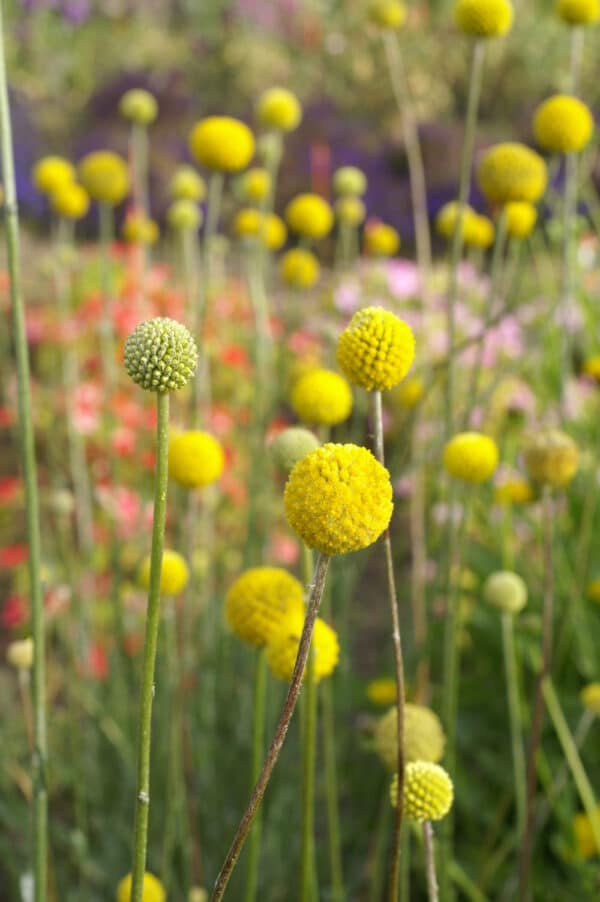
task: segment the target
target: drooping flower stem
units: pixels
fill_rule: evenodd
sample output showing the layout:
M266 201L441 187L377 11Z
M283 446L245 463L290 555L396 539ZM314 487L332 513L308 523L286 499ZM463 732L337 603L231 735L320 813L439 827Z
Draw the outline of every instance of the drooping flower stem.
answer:
M256 665L254 697L253 740L251 785L253 788L259 778L264 753L267 674L267 664L266 651L263 647L259 652ZM248 863L245 892L245 902L255 902L257 896L262 827L262 809L259 809L249 835Z
M168 444L169 392L157 393L157 448L150 574L142 678L139 713L136 803L132 876L131 902L142 902L143 878L145 870L150 796L150 762L151 728L155 664L160 617L160 589L166 513L168 477Z
M526 798L526 767L522 731L522 722L518 680L518 673L514 632L514 615L505 610L502 614L502 641L508 705L513 765L515 796L517 816L517 843L522 836L525 824Z
M314 626L321 602L330 558L321 554L317 560L303 629L293 674L286 698L269 748L258 779L231 846L216 881L211 898L211 902L219 902L223 897L232 873L247 838L271 777L285 739L298 699L310 648Z
M34 896L35 902L45 902L47 875L47 749L45 679L45 641L41 570L40 535L36 458L31 404L29 359L25 323L25 313L20 276L19 224L14 167L13 144L4 47L3 9L0 2L0 143L2 162L2 178L5 195L4 207L5 236L7 248L12 324L16 363L17 387L17 402L25 496L26 522L28 549L29 593L32 616L32 635L34 647L32 690L33 712L33 743L32 766L33 794L33 850Z
M114 333L111 314L112 302L112 284L110 252L114 236L114 216L113 209L109 204L99 203L98 208L99 218L100 256L100 277L103 305L102 316L100 326L100 344L103 368L109 394L111 394L116 384L116 370L114 350Z
M389 902L396 902L398 895L403 810L401 801L403 797L405 761L404 754L404 706L405 700L404 669L397 596L395 582L391 541L388 527L384 533L383 540L385 554L388 594L392 624L392 638L395 658L397 729L398 755L397 764L398 786L398 798L400 802L395 808L393 841L391 851L388 896ZM381 391L373 391L373 404L376 458L384 465L384 447Z
M432 825L430 821L424 821L423 826L423 834L425 855L428 896L429 902L438 902L439 896L439 890L437 880L435 862L434 841Z

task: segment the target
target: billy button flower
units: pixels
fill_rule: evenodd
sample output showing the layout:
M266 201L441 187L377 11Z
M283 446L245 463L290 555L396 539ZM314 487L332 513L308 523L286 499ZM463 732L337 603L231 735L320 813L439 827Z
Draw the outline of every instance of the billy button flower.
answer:
M342 371L351 382L369 391L383 391L398 385L407 374L414 360L415 342L413 333L409 326L392 313L380 307L366 307L356 312L348 325L339 338L336 357Z
M254 136L246 124L234 118L226 116L212 116L201 120L195 125L189 137L190 150L198 163L209 169L229 173L238 172L246 168L252 158L255 148Z
M69 181L60 184L54 189L50 195L50 202L52 209L57 215L66 219L77 220L83 218L88 212L90 199L84 188L80 185L73 181Z
M159 879L150 872L144 872L143 879L142 892L140 898L141 902L166 902L167 896L163 885ZM116 898L116 902L130 902L132 886L132 875L130 874L121 880L117 887Z
M366 216L366 208L363 202L360 198L352 196L344 196L337 199L334 207L336 216L339 222L346 225L354 227L359 226L364 220Z
M9 665L18 670L31 670L33 663L33 639L30 637L20 640L15 640L8 645L6 653L6 658Z
M477 183L488 201L495 204L505 204L512 201L522 201L534 203L540 199L546 189L547 181L547 170L545 162L534 150L518 142L505 142L493 146L483 154L477 173Z
M571 26L582 26L594 24L600 20L600 0L557 0L555 7L555 11L558 17L562 19L565 23Z
M418 822L436 820L440 820L448 814L453 802L453 783L446 771L438 764L428 761L414 761L408 763L406 769L403 802L404 811L407 817ZM391 801L394 808L398 804L397 793L397 777L395 777L391 787Z
M369 6L368 12L370 21L375 25L384 29L399 29L406 21L407 12L405 4L399 0L372 0Z
M456 435L447 443L444 449L443 460L446 471L455 478L470 483L481 483L488 480L494 473L498 465L498 449L496 443L489 437L477 432L464 432Z
M512 201L505 205L504 210L506 221L506 230L509 237L520 240L528 237L534 229L538 215L536 207L531 203L520 201Z
M404 750L406 763L418 760L438 762L443 758L446 739L440 719L430 708L420 705L404 703ZM398 757L397 707L393 707L377 721L374 733L374 749L387 768L392 772L397 771Z
M556 429L548 429L540 431L529 438L524 449L524 461L527 472L532 481L541 485L556 488L565 487L571 480L577 471L579 464L579 453L576 443L565 433Z
M122 228L122 235L125 241L134 244L149 246L154 245L157 241L159 237L159 228L156 222L142 213L132 213L126 218Z
M546 151L564 154L575 153L584 149L591 139L594 128L594 120L589 108L578 98L564 94L556 94L538 106L534 114L533 125L534 134L539 145Z
M74 181L76 175L74 166L66 159L60 156L51 155L41 158L34 166L32 172L32 179L33 183L39 192L50 195L60 186Z
M259 167L253 167L246 172L240 177L239 188L241 196L245 201L253 203L260 203L266 199L270 194L272 186L272 179L270 174L266 169Z
M256 114L258 122L267 130L287 133L296 129L300 124L302 117L302 108L296 96L289 90L279 87L274 87L265 91L260 97L256 106Z
M397 695L397 687L395 677L382 677L371 680L366 687L366 693L367 697L372 704L379 706L388 706L396 701Z
M198 230L202 224L203 216L202 211L195 201L188 199L182 198L173 201L167 209L167 221L169 226L176 231L183 232L194 232Z
M479 248L484 250L490 247L494 243L495 235L495 228L493 223L487 216L475 213L473 221L473 227L471 233L465 236L465 243L473 247Z
M589 357L583 362L581 370L582 374L593 380L597 383L600 383L600 355L594 355Z
M352 166L344 166L339 168L334 172L333 179L333 190L338 197L360 197L365 194L367 187L367 179L363 171L356 167Z
M236 235L243 238L260 238L265 247L273 251L280 250L287 238L287 232L285 224L280 217L273 213L265 213L253 208L246 208L239 211L234 219L233 228Z
M227 594L225 604L225 612L227 623L235 634L245 642L260 647L268 644L274 638L286 617L293 611L304 611L303 600L304 596L302 584L289 573L281 568L263 566L248 569L233 583Z
M309 250L298 248L287 251L281 258L279 266L281 280L291 287L299 289L308 289L314 286L320 277L320 265L316 256Z
M453 238L458 226L459 203L456 201L451 201L443 205L438 212L435 219L435 227L438 234L450 242ZM463 240L465 244L472 244L476 227L475 223L477 214L471 206L467 204L463 209L461 225Z
M171 435L169 439L169 476L177 483L188 488L205 487L217 481L223 473L225 459L222 447L219 441L207 432L199 431L186 431Z
M273 676L289 682L293 674L305 617L304 607L300 606L289 610L274 633L267 647L267 660ZM314 679L316 684L332 674L339 660L339 645L337 633L318 616L315 622L311 649L314 657Z
M302 422L313 425L323 425L330 426L337 425L343 422L349 417L352 410L352 393L350 387L344 378L335 372L324 369L314 369L307 372L294 383L291 393L290 402L295 413Z
M478 38L491 38L504 35L510 30L513 22L513 8L509 0L457 0L454 10L454 16L457 27L465 34Z
M394 256L397 252L400 246L400 237L396 229L382 222L372 220L367 223L364 232L364 248L366 253L370 256L382 258L388 258Z
M287 476L295 464L309 453L319 447L320 443L317 437L307 429L300 427L289 427L281 431L272 441L269 448L270 455L276 467Z
M160 590L162 594L173 596L181 594L187 585L189 578L189 570L185 559L177 552L170 550L164 550L163 554L160 581ZM138 576L140 585L145 589L149 589L150 583L151 557L147 556L141 564Z
M331 230L333 223L333 213L331 207L325 199L313 193L306 193L295 196L287 205L285 211L285 218L291 231L303 237L318 240L327 236Z
M119 111L124 118L139 125L148 125L156 120L158 113L158 105L154 96L146 90L142 89L129 89L121 98L119 105Z
M487 578L483 588L483 596L486 603L500 610L514 615L520 612L525 606L527 602L527 587L523 579L515 572L503 570L494 572Z
M196 170L192 166L186 165L181 165L176 170L172 178L169 187L170 196L175 200L185 200L192 201L199 203L204 200L206 193L206 184L204 180Z
M110 151L95 151L82 158L78 165L78 172L81 183L87 191L91 198L103 204L115 206L121 203L127 195L130 185L127 164L119 155Z

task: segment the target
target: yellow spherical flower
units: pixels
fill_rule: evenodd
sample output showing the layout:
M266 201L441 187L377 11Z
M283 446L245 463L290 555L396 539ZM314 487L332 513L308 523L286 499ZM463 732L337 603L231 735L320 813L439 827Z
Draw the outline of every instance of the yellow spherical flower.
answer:
M446 739L440 719L430 708L420 705L405 703L404 710L404 750L406 762L421 760L433 762L439 762L443 757ZM377 723L374 734L374 749L388 769L393 772L397 769L398 760L397 721L397 710L393 706Z
M305 193L297 196L290 201L285 210L285 218L290 229L299 235L316 240L323 238L330 232L333 224L333 213L329 204L321 197L313 193Z
M304 596L302 584L284 569L273 567L262 566L249 569L242 574L233 584L228 591L225 602L225 613L228 624L234 633L242 640L256 646L262 646L270 643L277 633L282 623L290 611L299 611L302 617L304 610Z
M391 226L381 222L369 222L365 228L364 235L364 244L366 253L372 256L384 258L392 257L398 250L400 246L400 237L396 229Z
M453 784L449 775L440 765L425 761L416 761L407 763L404 780L403 810L406 817L419 822L440 820L448 814L453 802ZM391 800L394 808L397 804L397 776L395 776L391 788Z
M529 439L524 450L524 462L529 476L534 482L557 488L566 486L574 476L577 471L579 463L579 452L576 444L568 435L558 429L548 429L541 431Z
M240 187L241 193L244 199L251 202L260 202L269 196L271 189L271 177L269 173L266 169L259 167L253 167L246 172L241 178Z
M145 872L143 879L142 902L166 902L166 892L162 884L159 879L149 872ZM117 888L116 897L116 902L130 902L132 881L132 875L130 874L121 880Z
M367 179L363 171L356 167L352 166L343 166L335 171L333 178L333 184L334 192L340 197L359 197L365 194L367 187Z
M300 123L302 116L302 108L296 96L288 90L280 87L274 87L264 92L259 99L256 110L257 117L261 125L270 130L285 132L290 132L296 129Z
M176 482L183 486L190 487L204 487L213 483L219 479L222 474L225 460L223 450L219 441L208 433L201 431L187 431L172 435L169 439L169 476Z
M366 208L363 202L359 197L347 196L339 197L335 204L335 212L337 218L341 223L355 227L359 225L364 221L366 214Z
M512 238L519 239L523 239L529 236L535 226L537 219L537 210L531 203L514 201L506 204L504 211L506 219L506 224L507 234Z
M277 251L285 244L287 237L287 230L284 222L278 215L271 213L266 216L263 232L263 241L266 247L272 251Z
M254 136L248 126L235 118L224 116L212 116L199 121L194 127L189 138L190 149L197 162L209 169L231 173L240 171L248 165L253 156L255 148Z
M119 110L122 116L127 119L140 125L147 125L153 122L156 118L158 114L158 105L156 99L149 91L142 89L129 89L122 97L119 104Z
M534 203L543 195L547 184L547 169L544 160L532 149L518 142L505 142L492 147L483 154L477 173L477 181L484 195L492 203L504 204L513 201L522 201Z
M367 686L366 693L369 700L374 704L380 706L388 706L396 700L397 694L397 686L395 678L389 677L384 677L371 680Z
M273 675L288 682L292 676L298 652L305 616L304 608L295 607L287 612L267 647L267 660ZM311 648L314 656L314 678L317 683L334 671L339 659L339 644L336 632L319 617L315 621Z
M531 502L535 496L532 486L528 481L522 478L515 478L511 479L507 479L495 487L494 495L494 499L497 504L525 504Z
M34 166L32 172L32 181L39 192L47 194L51 194L62 185L74 181L75 177L75 168L69 161L64 158L59 156L51 155L40 159Z
M410 409L416 406L421 400L425 391L425 387L423 381L418 377L412 377L402 382L393 394L393 398L401 407Z
M233 223L233 229L236 235L247 238L260 238L263 244L270 250L276 251L284 244L287 237L287 232L284 222L275 214L265 214L254 208L244 208L237 213Z
M58 215L67 219L71 219L75 220L83 218L87 214L89 207L89 196L83 187L75 182L68 181L58 186L50 195L50 201L53 211Z
M24 639L12 641L7 647L6 656L8 664L18 670L30 670L33 665L34 647L32 638L30 637Z
M455 21L458 27L463 33L480 38L490 38L504 35L510 30L513 20L513 8L509 0L457 0L454 11Z
M600 355L594 355L585 360L582 366L582 373L597 382L600 382Z
M481 483L489 479L496 470L498 463L498 449L496 443L489 437L477 432L464 432L456 435L445 445L443 457L444 465L448 473L455 478L474 483Z
M280 276L285 283L292 287L306 289L310 288L318 281L320 274L320 264L315 255L309 250L298 248L287 251L282 257L280 263Z
M540 104L535 112L533 122L533 129L537 141L542 148L551 152L564 154L581 151L590 141L594 128L594 120L589 108L577 98L572 96L557 94Z
M436 232L449 241L453 238L457 228L458 222L459 205L457 201L450 201L443 206L436 215L435 224ZM466 204L463 208L461 227L463 241L467 244L473 244L473 236L477 229L476 220L477 214L470 205Z
M583 811L574 815L573 820L573 828L576 847L581 858L588 859L600 855L600 848L597 843L595 835L588 814ZM600 805L597 805L596 812L599 820L600 818Z
M206 184L204 180L196 170L192 166L186 165L181 165L176 170L171 180L169 188L171 196L177 200L186 200L190 201L201 202L206 197Z
M128 171L126 162L118 155L110 151L96 151L87 155L79 162L78 171L81 182L88 193L94 200L114 206L122 202L128 193L130 184Z
M495 236L495 228L493 222L486 216L475 213L471 230L466 233L465 238L465 243L471 246L483 249L487 249L493 244Z
M380 391L392 388L400 383L407 374L414 360L415 342L411 328L394 314L382 308L376 307L367 307L356 312L340 336L337 349L337 360L346 377L353 383L371 391Z
M576 26L594 24L600 20L600 0L557 0L555 8L557 15L568 24L572 26Z
M584 707L595 714L600 715L600 682L594 682L585 686L580 693L580 699Z
M131 243L149 246L155 244L159 236L159 228L156 222L143 214L134 213L127 216L122 228L122 234L125 241Z
M170 227L177 231L196 231L202 223L203 217L202 211L195 201L183 198L172 201L167 210L167 221Z
M308 424L333 426L345 421L349 417L352 410L352 395L350 387L344 378L335 372L324 369L312 369L297 379L292 388L290 402L293 410L301 421Z
M376 25L382 28L398 29L405 23L407 14L405 4L399 0L372 0L369 7L369 16L371 21Z
M517 614L524 608L527 602L528 594L527 587L523 579L517 574L511 571L502 570L492 573L486 580L483 587L483 596L485 601L492 606L502 611L512 614Z
M189 570L185 559L177 552L166 549L163 553L160 587L161 593L165 595L179 595L185 588L189 579ZM139 582L143 588L148 589L150 582L150 569L151 559L148 555L142 563L139 572Z
M329 443L309 454L296 464L289 476L284 493L284 505L288 522L308 546L326 555L342 554L364 548L374 543L388 526L393 509L391 484L388 472L367 449L351 444L342 445Z

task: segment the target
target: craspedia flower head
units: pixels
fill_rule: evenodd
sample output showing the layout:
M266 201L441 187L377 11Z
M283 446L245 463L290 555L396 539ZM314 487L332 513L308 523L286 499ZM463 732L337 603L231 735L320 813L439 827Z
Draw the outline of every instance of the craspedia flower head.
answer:
M176 231L197 231L202 223L202 211L195 201L188 199L182 198L173 201L170 205L167 211L167 221L170 227Z
M272 441L269 449L271 457L277 468L287 476L295 464L309 453L319 447L319 441L313 433L303 427L289 427L281 431Z
M344 378L333 371L319 368L308 371L295 381L291 393L290 402L293 410L301 421L308 424L333 426L345 421L349 416L352 410L352 395L350 387Z
M337 199L335 203L335 211L338 221L344 224L354 227L359 226L364 220L366 216L366 208L363 202L359 197L349 196L344 196Z
M129 336L125 345L124 360L126 371L133 381L146 390L162 393L179 389L185 386L196 370L198 354L196 345L191 335L185 326L169 318L159 317L141 322Z
M344 166L339 168L334 172L333 181L333 187L335 194L341 197L359 197L365 194L367 187L367 178L363 171L356 167L352 166Z
M155 244L159 236L159 228L156 222L145 215L140 213L133 213L128 215L123 225L122 232L123 237L126 242L148 246Z
M142 902L166 902L166 892L162 884L159 879L149 872L145 872L143 879ZM132 875L130 873L122 879L118 885L116 895L116 902L130 902L132 881Z
M585 686L580 693L580 699L584 707L588 710L600 716L600 682L592 682Z
M89 196L82 186L73 181L68 181L57 186L50 196L51 207L56 214L67 219L77 220L82 218L87 214L89 207Z
M496 443L489 437L477 432L464 432L456 435L447 443L444 449L443 460L445 468L449 474L455 478L472 483L481 483L489 479L496 470L498 463L498 449Z
M367 449L351 444L344 445L328 443L306 456L295 465L289 476L284 493L284 507L289 524L308 546L326 555L342 554L367 547L376 541L389 524L393 508L391 483L388 472Z
M163 553L160 587L161 593L167 595L179 595L185 588L189 579L189 570L186 562L182 555L172 550L165 549ZM139 570L139 581L142 588L149 589L150 575L151 559L148 555L143 561Z
M128 193L130 185L127 164L119 155L110 151L96 151L86 155L79 163L78 170L80 180L90 197L99 202L114 206L122 202Z
M289 90L279 87L274 87L265 91L258 100L256 111L257 119L264 128L275 131L290 132L296 129L300 123L302 116L302 108L296 96Z
M404 780L403 810L406 817L419 822L440 820L448 814L453 802L453 784L449 775L440 765L425 761L416 761L407 763ZM398 804L397 791L397 774L392 782L391 793L391 800L394 808Z
M267 647L267 661L274 676L288 682L292 676L298 652L305 616L304 608L295 607L287 612ZM336 632L320 618L316 618L311 646L314 657L314 678L317 683L334 671L339 659L339 644ZM305 670L304 680L308 672Z
M388 29L398 29L405 23L407 14L405 4L399 0L372 0L369 6L369 17L372 23L381 28Z
M581 151L589 142L592 136L594 128L594 120L589 108L578 98L563 94L558 94L551 97L538 106L534 114L533 129L537 141L542 148L551 152L564 154Z
M544 160L532 149L518 142L505 142L493 146L484 153L477 172L477 181L484 195L492 203L504 204L513 201L522 201L534 203L543 195L547 184L547 169Z
M495 487L494 496L495 503L500 504L527 504L534 500L535 494L531 485L527 480L521 477L515 477L506 479Z
M459 215L459 203L456 201L450 201L442 206L438 212L435 219L435 227L438 234L448 240L452 239L458 227ZM465 204L463 208L461 224L461 228L463 241L467 244L471 244L473 232L475 231L475 218L477 215L470 205Z
M139 125L148 125L156 120L158 113L158 105L156 99L149 91L142 89L129 89L121 98L119 105L119 111L123 117Z
M187 431L174 434L169 438L169 476L180 485L191 488L196 487L204 487L213 483L219 479L223 472L225 459L222 447L219 441L207 432L199 431Z
M236 235L243 238L260 238L261 242L270 250L277 250L284 244L287 237L287 232L284 222L275 214L265 214L256 208L244 208L237 213L233 223L233 229Z
M517 614L524 608L527 602L527 587L523 579L517 574L511 571L497 571L489 575L483 586L483 597L488 604L508 613Z
M253 645L260 646L266 645L272 640L289 611L296 610L303 616L304 607L303 596L303 588L299 581L285 570L275 567L262 566L246 570L232 585L227 594L225 604L225 615L229 626L240 639Z
M532 481L540 484L558 488L566 486L571 480L577 471L579 463L579 451L573 439L565 433L556 429L541 430L529 438L524 449L524 461L527 472Z
M380 307L366 307L356 312L340 336L337 349L337 360L346 377L353 383L371 391L380 391L390 389L399 384L407 374L414 360L415 342L411 328L394 314Z
M375 257L386 258L394 256L397 252L400 246L400 237L396 229L391 226L379 221L372 221L367 223L364 232L364 247L367 254Z
M285 283L294 288L305 289L313 287L319 279L320 273L320 265L318 259L311 251L301 248L288 250L282 257L280 263L280 276Z
M271 193L271 177L269 173L266 169L259 167L253 167L246 172L241 178L240 183L240 191L243 198L247 201L258 203L264 200Z
M454 11L454 15L457 26L463 33L479 38L490 38L504 35L510 30L513 20L513 8L510 0L457 0Z
M404 710L404 749L406 762L419 760L434 762L439 762L443 757L446 739L440 719L430 708L420 705L405 703ZM397 720L397 709L393 707L377 721L374 734L374 748L386 767L392 772L397 770L398 759Z
M47 194L51 194L58 188L66 183L74 182L75 176L75 167L66 159L56 155L52 155L41 158L34 166L32 172L32 181L39 192Z
M563 21L572 26L576 26L594 24L600 20L600 0L557 0L555 8L556 13Z
M330 232L333 224L333 212L328 202L318 195L311 193L306 193L295 196L288 204L285 210L285 218L290 229L298 235L316 240L323 238Z
M206 197L206 183L200 174L191 165L181 165L176 170L171 180L169 188L171 196L176 200L184 200L200 202Z
M32 637L28 637L24 639L12 641L8 646L6 652L6 657L8 664L18 670L30 670L33 665L34 646Z
M371 680L368 684L366 691L367 698L375 705L386 707L395 702L397 695L397 684L395 678L391 677L382 677Z
M268 249L272 251L277 251L285 244L287 237L287 230L284 222L277 214L269 213L265 217L262 235L263 242Z
M489 248L494 243L495 233L495 228L493 222L486 216L475 213L473 219L472 228L465 233L465 243L470 246L485 249Z
M506 218L506 224L507 234L512 238L519 239L523 239L529 236L535 226L537 219L537 209L531 203L514 201L506 204L504 211Z
M254 153L255 143L253 133L246 124L232 117L224 116L212 116L201 120L194 127L189 138L190 149L197 162L209 169L229 173L241 171L248 165Z

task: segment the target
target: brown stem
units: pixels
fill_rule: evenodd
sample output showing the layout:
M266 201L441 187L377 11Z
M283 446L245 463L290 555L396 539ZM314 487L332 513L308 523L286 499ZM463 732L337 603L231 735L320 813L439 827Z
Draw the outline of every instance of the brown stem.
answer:
M434 845L432 825L430 821L423 821L423 835L425 851L426 871L429 902L438 902L439 894L435 865Z

